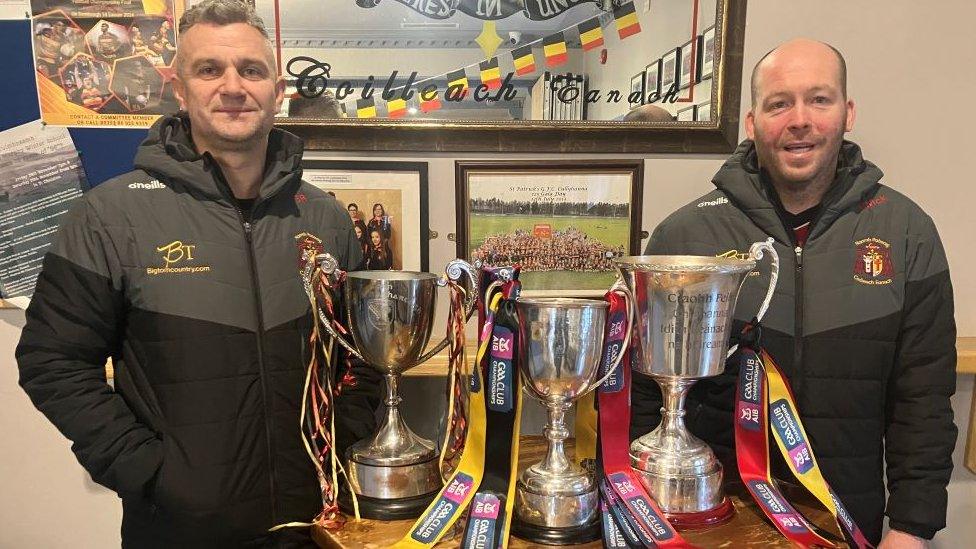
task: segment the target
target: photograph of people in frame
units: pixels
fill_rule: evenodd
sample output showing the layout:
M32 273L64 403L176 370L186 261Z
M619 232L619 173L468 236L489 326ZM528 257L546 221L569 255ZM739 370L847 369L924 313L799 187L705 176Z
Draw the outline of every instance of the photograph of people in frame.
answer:
M616 164L609 167L575 165L527 168L459 163L458 210L459 256L491 266L520 264L524 295L595 295L604 292L615 279L613 259L636 250L634 215L639 219L639 213L632 209L639 184L640 169L631 165Z
M347 211L363 252L363 262L357 266L361 269L385 269L423 271L428 269L428 242L430 233L427 210L427 164L419 162L387 162L340 160L305 160L303 175L305 180L333 195Z

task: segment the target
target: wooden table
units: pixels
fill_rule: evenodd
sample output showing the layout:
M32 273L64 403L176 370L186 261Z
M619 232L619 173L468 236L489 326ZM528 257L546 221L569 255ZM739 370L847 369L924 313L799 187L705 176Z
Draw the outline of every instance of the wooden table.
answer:
M736 511L732 520L722 525L705 529L682 531L682 535L691 543L703 549L718 548L792 548L791 544L769 523L740 483L736 482L726 487ZM313 528L313 537L320 547L346 549L379 549L391 546L408 532L414 521L349 520L340 530L332 532L319 528ZM812 497L799 488L786 493L792 504L810 520L830 533L839 536L838 530L831 516ZM545 449L543 439L538 436L526 436L523 440L519 466L520 470L541 459ZM463 536L464 519L456 521L454 538L443 540L437 544L438 548L458 547ZM519 549L542 546L512 536L509 545L510 549ZM591 549L602 548L602 542L597 541L572 547ZM567 441L567 450L572 452L572 441Z

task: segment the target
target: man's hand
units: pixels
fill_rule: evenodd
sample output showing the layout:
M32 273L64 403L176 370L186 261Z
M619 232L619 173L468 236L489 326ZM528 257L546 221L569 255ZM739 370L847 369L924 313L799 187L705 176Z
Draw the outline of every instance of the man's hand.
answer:
M927 541L912 535L896 530L890 530L883 538L877 549L926 549L928 545Z

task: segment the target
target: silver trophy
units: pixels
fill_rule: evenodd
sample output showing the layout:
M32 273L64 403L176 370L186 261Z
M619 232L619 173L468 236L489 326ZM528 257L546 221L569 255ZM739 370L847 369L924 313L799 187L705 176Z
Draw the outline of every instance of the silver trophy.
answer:
M347 311L347 323L353 342L346 341L323 319L326 330L348 351L385 375L385 413L375 434L352 445L346 452L347 471L351 487L357 496L361 515L365 517L391 520L419 516L443 485L435 443L416 435L406 424L399 412L399 381L404 372L428 360L448 344L447 338L424 353L432 331L437 287L448 285L448 279L430 273L402 271L359 271L347 273L343 288ZM464 314L466 320L473 311L478 283L474 267L462 260L454 260L446 267L447 277L456 282L466 276L468 284ZM327 255L318 258L326 274L334 271L334 260Z
M548 407L548 421L544 431L548 444L546 458L524 470L518 480L515 507L516 517L515 532L520 537L536 542L561 544L587 542L599 536L598 507L598 491L592 475L567 458L564 451L564 441L570 434L565 422L565 414L578 399L596 388L612 373L623 354L618 356L604 378L594 382L603 352L604 335L609 305L606 301L587 299L541 298L537 299L519 299L516 303L520 329L519 366L526 390Z
M722 373L727 356L728 339L738 294L746 278L767 251L771 257L772 273L765 298L756 317L761 319L769 305L777 281L779 260L770 240L752 244L747 259L694 256L636 256L618 258L616 264L635 300L636 327L642 351L642 360L634 366L635 370L655 378L663 394L662 423L653 431L635 440L630 447L632 464L650 494L676 526L700 526L722 522L731 516L733 509L722 489L722 466L708 446L688 431L684 423L684 401L688 390L697 380Z

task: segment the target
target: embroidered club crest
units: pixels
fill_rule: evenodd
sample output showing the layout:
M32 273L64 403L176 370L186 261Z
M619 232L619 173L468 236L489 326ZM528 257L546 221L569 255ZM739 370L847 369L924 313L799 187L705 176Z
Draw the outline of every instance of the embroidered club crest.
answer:
M890 284L894 273L890 250L890 244L880 239L871 237L855 241L854 279L861 283L871 285L879 285Z

